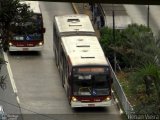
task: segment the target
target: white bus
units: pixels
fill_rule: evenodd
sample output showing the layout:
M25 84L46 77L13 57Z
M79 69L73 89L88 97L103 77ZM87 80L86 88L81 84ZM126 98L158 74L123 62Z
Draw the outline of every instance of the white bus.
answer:
M110 67L106 59L102 49L98 40L96 36L92 25L90 20L89 20L88 16L84 15L66 15L64 16L56 16L54 20L54 42L55 58L56 62L60 75L62 83L67 95L70 104L72 108L81 107L104 107L112 105L112 101L111 86L112 83Z

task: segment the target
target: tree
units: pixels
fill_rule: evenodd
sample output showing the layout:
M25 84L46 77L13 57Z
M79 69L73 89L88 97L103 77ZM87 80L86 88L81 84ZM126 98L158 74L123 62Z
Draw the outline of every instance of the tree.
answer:
M29 6L25 4L21 4L20 1L21 0L0 0L0 31L1 43L5 51L8 49L8 41L10 36L9 31L10 33L11 23L13 23L14 22L18 24L22 24L24 22L32 15L32 11L29 10Z
M101 36L100 43L103 49L105 54L108 58L112 66L114 65L114 55L116 52L116 58L117 58L119 62L118 63L122 66L124 66L123 62L125 58L123 55L123 46L125 45L123 45L125 42L122 37L123 37L122 35L122 31L116 29L115 32L115 39L113 39L113 30L110 28L106 27L102 29L101 30Z
M116 31L116 37L117 37L114 42L112 36L112 30L107 28L103 29L101 33L102 33L102 37L100 42L108 58L108 54L111 55L113 54L113 51L119 53L119 57L116 58L120 60L123 58L124 65L128 68L129 72L128 72L127 76L131 76L129 78L129 82L127 81L129 84L132 94L136 99L137 105L136 103L135 109L138 114L147 113L153 113L159 114L160 112L160 74L159 76L160 70L159 66L160 58L160 37L155 38L150 28L147 27L142 25L132 24L133 25L129 25L126 29L120 31Z
M140 114L145 113L149 113L160 114L160 76L159 71L160 73L160 69L156 64L150 63L146 64L145 64L138 68L137 69L132 75L131 84L131 88L134 94L136 94L136 98L139 102L139 104L137 104L135 108L136 108L137 111L136 112Z
M150 28L147 27L142 25L132 24L133 25L129 25L126 29L122 30L115 30L115 40L113 40L112 29L108 28L101 29L103 30L101 32L102 36L100 42L105 53L108 58L109 56L109 59L112 65L113 57L113 53L116 52L117 56L117 60L118 60L121 67L122 68L129 68L127 69L135 68L139 65L140 65L145 62L150 62L154 60L156 55L158 54L158 50L156 44L157 44L154 37L152 32Z
M126 45L125 47L129 53L125 55L129 58L131 68L134 68L138 66L138 65L142 65L142 63L146 62L153 62L158 52L158 48L157 50L155 39L151 30L151 29L143 25L131 24L133 25L129 25L128 28L123 31L123 35L126 43L124 44Z
M12 26L11 27L11 23L23 24L27 19L29 19L32 14L32 11L29 10L29 6L25 4L21 4L19 0L0 0L0 47L4 49L5 52L8 48L8 41L10 37L10 30ZM3 90L5 88L6 84L5 82L6 76L0 76L0 86ZM2 66L2 65L6 63L3 58L0 58L0 71Z

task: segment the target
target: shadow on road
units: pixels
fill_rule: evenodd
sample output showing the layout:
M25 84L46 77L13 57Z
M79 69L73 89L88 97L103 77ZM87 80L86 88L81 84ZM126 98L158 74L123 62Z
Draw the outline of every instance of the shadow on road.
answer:
M40 56L41 54L41 52L37 51L18 51L14 52L8 52L9 55L14 56Z
M105 112L105 113L109 110L107 108L103 107L88 107L86 108L77 108L71 109L74 111L72 112L81 113L87 113L85 112L90 113L101 113Z

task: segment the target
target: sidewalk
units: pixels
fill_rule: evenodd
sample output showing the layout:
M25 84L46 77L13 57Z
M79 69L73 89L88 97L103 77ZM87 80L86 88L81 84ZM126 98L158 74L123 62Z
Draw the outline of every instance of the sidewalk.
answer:
M96 25L94 25L94 24L92 20L93 20L92 17L92 13L90 9L90 7L88 3L72 3L73 8L76 14L87 14L90 18L90 19L92 22L92 24L95 30L96 34L97 37L100 38L100 34L99 29L98 30Z

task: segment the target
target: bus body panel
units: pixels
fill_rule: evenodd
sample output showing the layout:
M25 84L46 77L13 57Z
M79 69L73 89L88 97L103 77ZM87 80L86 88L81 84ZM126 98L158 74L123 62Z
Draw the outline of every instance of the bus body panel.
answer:
M33 10L34 13L41 13L40 7L38 2L36 1L20 1L21 4L26 4L30 6L30 10Z
M29 47L18 47L10 46L9 49L10 52L19 51L42 51L44 47L43 46Z
M71 106L72 108L81 107L107 107L113 105L113 104L112 100L108 100L110 101L96 102L84 103L80 101L76 102L71 101Z

